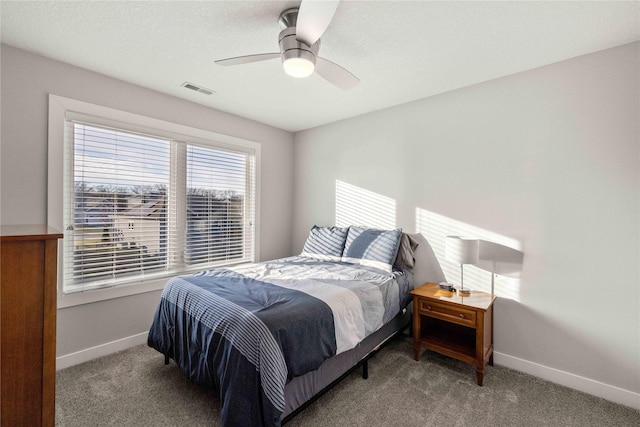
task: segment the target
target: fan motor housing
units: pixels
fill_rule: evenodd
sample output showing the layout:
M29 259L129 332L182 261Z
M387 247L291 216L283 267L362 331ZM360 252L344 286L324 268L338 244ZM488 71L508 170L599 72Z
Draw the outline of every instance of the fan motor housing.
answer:
M316 61L316 57L318 53L320 45L320 40L311 46L306 45L305 43L301 42L296 39L296 27L288 27L281 31L279 35L279 43L282 60L283 62L292 58L301 58L309 60L315 65Z

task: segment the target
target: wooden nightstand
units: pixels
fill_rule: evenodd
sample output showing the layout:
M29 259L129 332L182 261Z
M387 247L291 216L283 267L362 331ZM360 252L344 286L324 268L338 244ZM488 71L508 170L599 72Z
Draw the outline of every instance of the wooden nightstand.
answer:
M421 349L425 348L476 366L477 384L481 386L483 381L485 367L487 363L493 366L493 303L496 297L490 294L472 290L469 296L459 296L454 292L450 292L439 289L437 284L427 283L410 292L413 296L413 329L414 359L418 362Z

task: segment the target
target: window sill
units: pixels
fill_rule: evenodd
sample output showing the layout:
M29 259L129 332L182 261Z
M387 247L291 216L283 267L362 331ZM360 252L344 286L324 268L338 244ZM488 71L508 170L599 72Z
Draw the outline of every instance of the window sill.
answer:
M59 293L57 304L58 309L66 308L79 305L94 303L106 300L130 296L150 292L162 290L165 284L171 277L165 277L153 280L149 280L142 282L134 282L124 285L113 286L101 289L94 289L66 294Z

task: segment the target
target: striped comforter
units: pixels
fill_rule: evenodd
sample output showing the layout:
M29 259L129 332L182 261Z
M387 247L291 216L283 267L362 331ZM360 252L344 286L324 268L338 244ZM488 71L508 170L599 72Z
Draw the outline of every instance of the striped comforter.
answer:
M324 360L355 347L362 339L382 326L408 304L412 286L410 273L396 271L389 273L373 268L339 262L330 262L304 257L292 257L279 260L208 271L189 276L181 276L169 280L165 287L149 333L148 344L162 353L174 359L187 377L197 384L213 387L219 391L222 403L221 418L223 426L278 426L285 406L284 387L291 378L317 369Z

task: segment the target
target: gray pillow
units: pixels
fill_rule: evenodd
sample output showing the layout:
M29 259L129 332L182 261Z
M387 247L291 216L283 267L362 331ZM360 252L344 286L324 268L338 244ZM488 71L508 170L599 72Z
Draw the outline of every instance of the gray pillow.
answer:
M404 270L413 270L415 263L415 251L419 245L419 242L413 237L405 233L402 233L398 251L394 264L394 267Z

